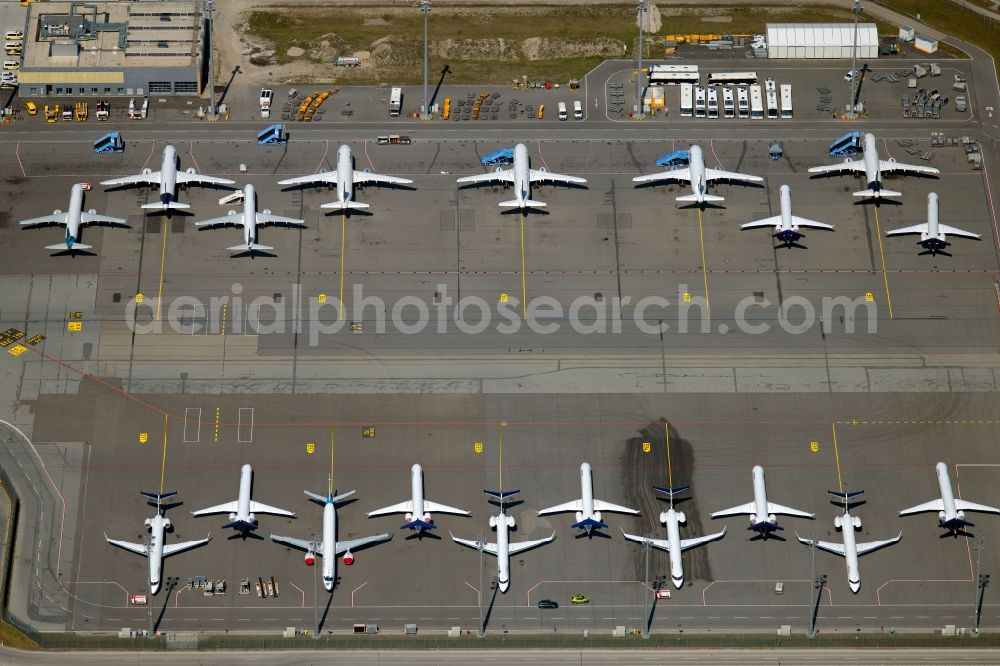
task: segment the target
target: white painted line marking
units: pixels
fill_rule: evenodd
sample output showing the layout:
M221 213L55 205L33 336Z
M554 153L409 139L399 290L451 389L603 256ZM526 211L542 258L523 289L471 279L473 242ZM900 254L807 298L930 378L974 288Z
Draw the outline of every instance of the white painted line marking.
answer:
M196 443L200 441L200 435L202 408L189 407L185 409L183 437L183 443Z
M237 443L251 443L253 436L254 408L239 408L238 413L238 420Z

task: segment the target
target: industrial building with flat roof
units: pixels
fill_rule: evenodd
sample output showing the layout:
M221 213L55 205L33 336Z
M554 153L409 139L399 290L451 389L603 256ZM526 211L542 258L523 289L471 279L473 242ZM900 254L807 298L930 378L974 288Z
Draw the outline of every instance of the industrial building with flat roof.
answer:
M822 24L806 24L768 23L766 29L768 58L777 59L851 59L856 37L857 45L857 58L873 59L879 56L879 38L876 23L859 23L856 31L854 23Z
M21 96L67 95L197 95L202 88L207 30L201 0L134 0L130 2L55 2L33 3L30 7L25 34L24 56L19 76Z

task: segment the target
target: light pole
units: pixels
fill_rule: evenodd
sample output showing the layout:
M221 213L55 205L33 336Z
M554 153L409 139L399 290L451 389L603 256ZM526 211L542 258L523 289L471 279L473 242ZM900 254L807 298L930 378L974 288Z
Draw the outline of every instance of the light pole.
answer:
M989 582L989 575L982 575L980 571L981 555L983 548L983 538L977 534L975 541L977 576L977 595L975 611L975 618L973 632L973 637L978 637L982 606L985 589Z
M858 76L856 67L858 36L858 22L861 11L860 0L854 0L854 4L852 10L854 17L854 33L852 53L852 60L849 103L847 110L847 118L853 120L858 117L856 108L857 82Z
M215 96L214 61L212 55L214 48L213 34L214 30L212 13L214 8L212 0L206 0L205 7L208 29L207 33L208 43L207 55L208 63L210 102L208 116L210 120L217 120L217 115Z
M654 535L648 534L644 536L643 549L645 556L645 586L643 592L645 596L645 612L643 628L641 635L644 640L650 638L651 619L649 587L650 589L649 562L650 552L652 548L652 539Z
M647 9L645 0L638 0L638 7L639 36L638 45L638 65L636 83L637 109L636 118L641 120L643 116L642 83L643 34L644 30L644 16Z
M484 579L484 559L485 533L480 533L478 543L478 547L480 558L480 579L479 594L480 620L479 629L476 636L481 639L485 637L485 621L483 611Z
M424 16L424 69L423 74L424 78L423 105L421 111L421 119L428 120L431 118L428 91L428 18L430 11L430 7L429 0L421 0L421 11Z

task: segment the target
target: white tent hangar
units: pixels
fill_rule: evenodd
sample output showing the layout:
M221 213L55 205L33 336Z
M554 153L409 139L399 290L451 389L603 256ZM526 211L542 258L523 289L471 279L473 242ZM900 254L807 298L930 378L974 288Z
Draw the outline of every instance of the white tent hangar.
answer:
M854 23L822 24L806 24L772 23L767 25L767 45L768 57L774 59L801 59L812 58L851 59L855 32ZM859 23L857 27L857 56L861 59L873 59L879 56L879 39L876 25L872 23Z

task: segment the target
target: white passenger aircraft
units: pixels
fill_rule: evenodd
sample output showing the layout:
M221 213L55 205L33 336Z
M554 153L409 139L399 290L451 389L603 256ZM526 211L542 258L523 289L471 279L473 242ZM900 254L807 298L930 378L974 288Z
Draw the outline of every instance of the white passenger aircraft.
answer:
M145 204L140 207L146 209L185 209L190 208L189 204L177 202L177 185L193 184L232 185L236 181L200 174L192 168L182 171L177 171L178 160L175 148L171 145L167 145L164 150L160 172L146 168L138 175L128 176L102 181L100 185L109 186L117 186L141 184L150 184L159 185L159 202Z
M336 504L354 494L354 490L334 496L331 479L326 496L304 491L309 498L323 505L322 540L308 540L270 534L273 541L307 551L303 559L307 566L314 566L317 553L323 558L322 573L324 587L328 591L333 591L336 580L336 565L337 557L343 554L344 564L350 566L354 561L354 556L351 551L372 544L392 539L392 533L388 532L367 537L344 541L337 541Z
M788 185L782 184L779 189L780 203L780 211L779 215L739 225L742 230L765 227L774 227L773 237L786 244L790 245L802 238L805 235L798 230L802 227L809 227L830 230L835 229L832 225L792 215L790 189Z
M859 592L861 582L858 562L858 558L863 555L892 544L899 542L901 538L901 532L895 538L879 541L860 543L856 542L855 530L861 527L861 517L851 515L849 511L852 498L861 495L864 491L843 492L827 491L832 495L843 500L844 512L842 516L835 517L834 526L842 531L843 543L835 543L815 540L816 548L845 557L849 586L853 593ZM798 536L796 532L796 536L801 543L811 545L815 541Z
M450 533L453 540L460 544L476 550L481 550L497 557L497 585L501 593L505 593L509 589L510 581L510 556L553 541L555 537L555 532L549 537L541 539L511 543L509 539L509 529L516 526L515 519L511 516L506 515L504 507L504 500L518 493L518 490L508 491L495 491L485 490L485 494L498 499L500 506L500 514L490 517L489 522L490 527L495 528L497 541L493 543L458 538Z
M686 522L685 513L674 510L673 501L674 495L687 489L686 485L672 488L653 486L653 490L668 494L670 506L666 512L661 512L659 518L660 522L666 525L668 539L652 539L641 536L627 534L622 530L623 536L628 540L644 544L666 551L669 555L671 579L676 588L680 589L683 585L684 575L681 553L684 551L721 538L725 535L726 529L711 535L688 539L680 539L679 525Z
M939 173L938 169L927 166L898 163L894 158L887 160L880 160L877 150L875 136L870 133L865 133L864 138L863 158L859 161L848 158L843 162L838 164L809 168L807 172L823 174L828 173L846 172L865 173L868 189L854 192L854 196L859 197L873 198L901 196L901 192L882 189L882 173L900 172L930 175Z
M82 184L73 184L71 191L71 196L68 210L64 212L57 209L50 215L19 221L18 224L25 227L48 225L54 224L64 226L66 230L64 242L57 244L46 246L46 249L59 250L87 250L93 246L77 242L80 236L80 230L82 226L92 224L100 224L112 226L128 226L127 220L98 214L92 209L86 212L82 211L84 192Z
M548 171L544 168L535 170L530 168L530 160L526 146L520 143L515 146L513 164L511 169L498 168L493 171L482 174L458 178L457 183L461 184L482 183L499 181L513 185L515 190L515 199L498 203L498 207L519 209L546 207L546 203L531 199L531 183L548 181L552 182L572 184L583 184L587 182L584 178L560 174Z
M405 513L406 523L399 528L415 530L419 535L424 530L436 529L430 511L441 513L469 516L471 512L427 500L424 498L423 475L422 468L418 463L411 466L411 499L406 501L369 512L367 517L371 517L396 513Z
M976 511L1000 514L1000 508L993 507L974 503L955 498L952 488L947 465L943 462L938 462L935 467L940 493L940 498L900 511L901 516L930 511L938 511L939 526L948 529L957 536L957 531L966 526L974 526L974 524L965 520L965 511Z
M338 201L322 204L320 208L337 210L360 209L369 208L369 204L354 201L354 186L368 183L377 184L412 184L412 180L399 177L378 174L367 171L355 171L355 161L349 146L341 145L337 152L337 166L335 171L324 171L314 174L282 180L277 184L291 186L317 184L337 184Z
M982 238L979 234L940 224L938 216L938 195L932 192L928 194L927 217L927 222L909 227L886 231L887 236L919 233L921 238L918 244L925 248L931 254L944 253L943 249L951 244L946 240L946 234L975 239Z
M262 212L256 212L256 194L254 186L248 183L243 189L244 207L242 213L231 209L226 215L194 223L197 227L234 226L243 226L244 243L227 248L231 251L252 252L259 250L271 250L273 247L258 243L257 227L271 224L279 224L299 226L304 226L304 220L273 215L270 210L266 209Z
M113 545L148 558L150 590L153 595L158 593L161 582L162 562L163 558L193 548L207 544L211 537L210 533L205 539L182 542L170 545L165 545L165 531L171 528L171 520L165 517L161 504L162 500L176 495L176 491L157 493L140 492L143 496L156 501L157 511L155 516L145 520L145 524L149 529L149 539L143 544L111 539L105 534L106 541Z
M572 511L576 511L576 521L571 527L585 530L587 535L591 535L594 528L604 528L608 526L602 520L601 511L624 513L637 515L641 512L637 510L596 499L593 495L593 485L592 470L589 463L583 462L580 467L581 499L575 500L541 510L538 515L542 515Z
M813 518L815 514L802 511L771 502L767 500L764 471L761 466L755 465L752 470L754 498L752 502L712 513L713 518L736 515L750 514L750 523L748 530L759 532L766 539L770 532L783 529L777 523L776 514L788 515L806 518Z
M637 183L652 183L666 181L682 181L690 183L692 194L675 197L678 202L695 202L699 204L724 201L724 197L706 194L709 182L716 180L725 180L739 182L762 182L764 178L751 175L709 168L705 166L703 153L699 145L692 145L688 152L688 166L657 173L634 177L633 181Z
M251 500L253 472L250 464L244 464L241 469L238 498L234 501L191 512L194 517L229 512L229 523L225 524L223 528L234 528L243 533L257 529L256 513L270 514L291 517L296 514L288 511Z

